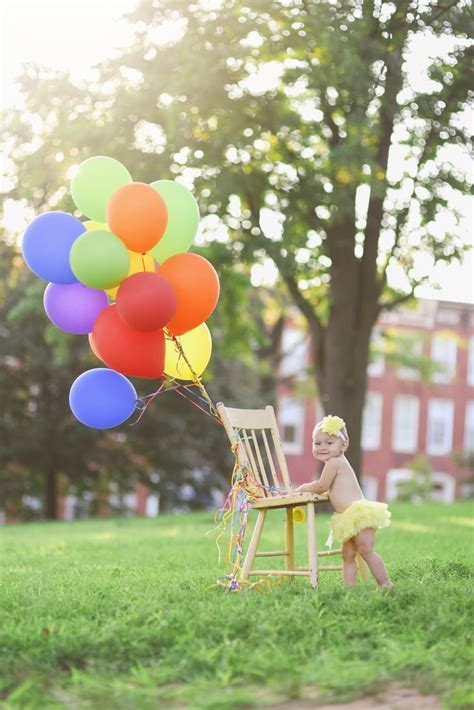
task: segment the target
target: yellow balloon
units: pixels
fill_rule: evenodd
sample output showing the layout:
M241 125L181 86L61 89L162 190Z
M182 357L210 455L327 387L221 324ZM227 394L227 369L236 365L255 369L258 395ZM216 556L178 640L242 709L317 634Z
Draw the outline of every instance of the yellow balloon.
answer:
M127 277L133 274L146 271L147 272L155 272L155 261L151 253L146 253L142 254L136 252L128 251L130 262L130 268ZM115 299L120 285L119 286L106 290L106 293Z
M181 335L176 338L180 344L183 352L191 367L195 374L200 376L208 365L211 356L212 348L212 340L210 331L205 322L195 328ZM165 348L165 362L164 371L167 376L184 380L193 380L194 376L189 366L172 339L167 338Z
M90 231L100 230L103 231L110 231L110 230L107 224L98 222L96 221L88 220L83 223L87 230Z

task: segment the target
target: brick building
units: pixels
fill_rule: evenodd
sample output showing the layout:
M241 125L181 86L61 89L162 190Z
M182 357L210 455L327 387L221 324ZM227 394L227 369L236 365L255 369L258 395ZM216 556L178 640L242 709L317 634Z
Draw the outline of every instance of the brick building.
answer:
M415 354L428 358L437 366L428 382L418 370L392 364L382 353L382 347L373 358L368 370L368 388L363 418L362 447L362 483L365 494L369 499L390 500L396 497L397 483L413 476L407 465L419 454L425 454L431 467L434 486L432 497L447 503L460 497L469 472L459 467L454 458L455 452L474 452L474 305L419 299L414 306L383 314L376 326L373 338L374 351L384 340L382 334L388 332L410 339ZM317 470L311 451L311 435L315 422L325 415L315 395L305 395L301 375L310 365L309 343L304 337L295 319L287 324L283 337L280 374L287 383L280 386L278 397L278 417L285 451L292 478L296 483L309 479Z

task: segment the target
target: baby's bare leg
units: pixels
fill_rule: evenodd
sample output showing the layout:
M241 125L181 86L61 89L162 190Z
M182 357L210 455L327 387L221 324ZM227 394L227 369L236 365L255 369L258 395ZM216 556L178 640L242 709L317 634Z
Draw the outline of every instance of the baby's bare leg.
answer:
M361 531L354 539L357 550L366 562L376 581L378 586L389 587L394 586L389 578L382 558L374 552L375 529L368 528Z
M355 559L357 551L355 543L353 538L352 538L343 543L342 551L343 561L343 578L345 586L349 587L353 587L356 585L357 575L357 565Z

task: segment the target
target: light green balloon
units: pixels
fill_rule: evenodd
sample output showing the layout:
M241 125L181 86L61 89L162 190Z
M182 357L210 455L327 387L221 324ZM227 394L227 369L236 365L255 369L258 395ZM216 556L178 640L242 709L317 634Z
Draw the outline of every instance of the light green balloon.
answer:
M107 222L107 206L111 196L117 189L132 182L132 178L126 167L118 161L112 158L104 156L97 156L85 160L79 167L78 172L71 182L71 193L76 206L90 219L100 222Z
M195 237L199 223L199 210L196 200L190 191L181 184L171 180L161 180L151 183L151 187L158 191L164 200L168 211L168 220L166 229L160 240L151 251L155 259L161 264L175 254L187 252Z
M128 251L124 243L109 231L101 230L92 230L86 232L76 239L70 251L70 263L72 271L78 280L89 287L97 289L108 289L119 285L128 274L130 266L130 260Z

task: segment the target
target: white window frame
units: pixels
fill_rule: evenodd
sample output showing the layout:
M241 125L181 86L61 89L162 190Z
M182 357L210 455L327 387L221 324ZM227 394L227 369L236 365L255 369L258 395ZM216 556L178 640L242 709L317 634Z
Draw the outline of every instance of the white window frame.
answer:
M467 382L469 386L474 386L474 336L471 336L468 341L468 346L467 369Z
M308 340L303 331L292 326L284 327L281 343L281 348L282 356L279 368L279 375L285 377L304 377L304 371L308 365Z
M446 398L431 398L428 403L426 442L426 450L429 456L443 456L448 454L452 451L454 422L454 411L455 413L454 401ZM443 441L437 442L434 438L436 431L436 427L441 420L444 427Z
M137 493L133 491L133 492L126 493L123 497L123 502L125 506L127 514L132 515L137 512L137 506L138 498Z
M431 500L444 503L451 503L455 501L456 481L454 476L443 472L435 471L432 474L433 484L442 486L440 491L433 490L430 496Z
M466 404L465 415L464 434L463 447L466 452L474 452L474 401L468 401Z
M431 346L431 358L434 363L444 368L433 373L433 382L443 384L451 382L455 378L457 362L457 345L456 341L453 337L437 335L435 334L432 339Z
M152 493L147 496L145 506L145 513L146 517L155 518L153 517L158 517L159 513L160 505L160 497L158 493Z
M392 424L392 451L399 453L412 453L418 450L418 440L419 420L420 402L419 398L413 395L404 394L395 396L393 403ZM401 410L403 403L409 403L412 410L411 414L411 421ZM405 427L408 422L408 429Z
M445 503L452 503L455 499L456 478L451 475L443 472L435 471L431 473L433 484L438 484L442 486L442 490L438 492L434 490L429 497L430 499ZM385 484L385 490L386 492L385 499L389 502L397 499L398 493L398 484L402 482L409 481L413 478L414 473L411 469L403 468L398 469L391 469L387 472Z
M379 377L383 375L385 370L385 356L381 353L377 353L371 362L369 362L367 369L367 375L370 377ZM379 331L373 333L371 340L371 345L377 346L382 343L383 339Z
M385 500L389 502L397 499L398 495L398 484L402 482L409 481L413 476L413 471L403 468L398 469L391 469L387 471L385 482Z
M373 501L378 501L378 480L374 477L364 475L361 481L361 488L364 495L366 499Z
M67 521L74 520L74 512L76 504L78 499L75 495L67 495L64 499L63 519Z
M405 365L400 365L397 369L397 377L402 380L408 380L413 381L420 380L421 376L420 371ZM416 341L415 341L413 349L412 354L416 356L421 356L423 352L423 344L421 339Z
M279 398L277 411L278 423L283 451L287 454L297 455L303 453L304 447L305 401L301 398L287 396L283 396ZM284 439L285 426L293 426L295 430L295 437L293 441L288 441Z
M369 391L366 396L363 413L362 424L362 432L361 441L362 449L368 451L375 451L380 448L381 440L381 434L383 415L383 394L377 391Z

